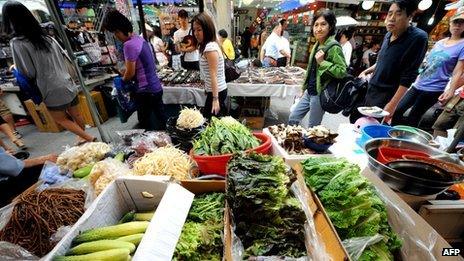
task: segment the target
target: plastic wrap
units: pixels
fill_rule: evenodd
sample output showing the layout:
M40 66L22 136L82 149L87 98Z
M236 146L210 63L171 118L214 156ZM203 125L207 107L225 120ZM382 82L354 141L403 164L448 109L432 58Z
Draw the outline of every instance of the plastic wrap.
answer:
M151 152L157 148L166 146L172 144L171 138L169 136L166 132L162 132L155 131L151 132L147 132L140 136L133 139L132 145L132 149L136 152L137 156L140 157L149 152Z
M46 161L42 169L39 179L44 181L45 183L50 184L59 184L64 182L68 180L72 177L72 173L71 172L66 170L62 171L59 166L52 162L48 161Z
M434 230L430 230L430 232L423 241L424 236L420 236L420 228L417 227L416 223L408 213L402 208L396 204L386 195L376 188L376 193L386 205L388 214L388 221L394 232L404 241L400 252L403 258L407 258L409 260L437 260L433 252L433 250L440 235Z
M142 135L145 131L146 130L140 129L134 129L132 130L116 131L116 133L120 138L123 144L127 146L131 146L132 144L133 139L138 137Z
M360 237L347 239L342 242L343 245L349 254L351 259L354 261L357 261L360 257L365 249L369 246L375 244L379 242L385 238L381 235L377 234L371 237Z
M71 231L72 227L73 226L63 226L59 228L50 238L51 241L54 242L58 243L61 239L65 237L67 233Z
M107 153L111 151L111 147L107 144L102 142L89 142L80 146L76 146L69 148L67 148L64 152L60 154L57 160L57 165L63 170L68 169L74 171L78 169L86 166L90 164L95 163L104 158Z

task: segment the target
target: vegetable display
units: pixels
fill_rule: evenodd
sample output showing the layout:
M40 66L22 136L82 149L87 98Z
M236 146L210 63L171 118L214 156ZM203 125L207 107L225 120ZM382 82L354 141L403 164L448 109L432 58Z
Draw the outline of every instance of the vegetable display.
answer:
M289 194L289 186L296 177L292 171L288 169L282 159L277 157L253 153L249 155L237 155L233 157L228 166L227 187L226 197L235 223L235 233L240 239L245 249L245 257L256 256L273 256L302 257L307 255L305 244L305 234L304 225L306 217L298 200Z
M294 126L282 124L271 126L267 128L276 139L278 144L284 148L289 154L295 155L314 154L315 152L305 145L305 139L309 140L317 144L332 144L336 141L334 140L338 135L330 130L323 126L316 126L312 128L306 129L301 126Z
M195 109L187 108L183 108L180 112L179 116L177 120L177 126L178 128L187 129L191 129L199 127L205 122L205 120L203 116L199 110Z
M13 211L9 221L0 232L0 241L6 241L20 246L37 256L42 257L52 250L56 242L52 242L50 238L60 227L72 225L79 219L84 212L85 192L81 190L52 188L44 190L40 192L34 191L23 193L15 203Z
M359 167L350 163L343 159L324 157L313 157L302 162L305 179L306 184L312 188L317 194L323 204L326 211L342 240L350 238L372 236L379 234L383 236L384 240L377 243L366 248L358 260L393 260L393 252L401 248L401 242L388 224L386 207L384 203L377 195L374 188L366 178L361 175Z
M223 250L222 234L224 228L223 219L225 200L225 195L222 193L207 193L194 198L194 199L175 251L173 260L182 261L180 260L198 261L203 260L218 261L222 260L221 254Z
M174 147L170 146L158 148L151 152L146 154L142 157L136 160L133 165L133 170L135 175L153 175L157 176L162 175L167 175L179 180L185 179L189 178L189 173L193 165L193 163L188 155L182 151Z
M232 117L224 117L220 119L213 117L212 118L210 125L201 133L200 138L194 141L194 153L198 155L220 155L233 153L247 150L259 146L260 144L259 140L255 137L253 135L250 130Z
M74 171L78 169L82 168L95 163L103 159L108 152L110 152L111 148L108 144L101 142L89 142L79 146L72 147L62 153L57 159L57 164L60 168Z

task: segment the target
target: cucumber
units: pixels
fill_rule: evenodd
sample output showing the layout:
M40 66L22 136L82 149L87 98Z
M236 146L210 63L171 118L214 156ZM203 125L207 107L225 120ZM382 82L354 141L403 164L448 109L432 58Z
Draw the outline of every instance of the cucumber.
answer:
M73 242L74 245L86 242L104 239L111 239L124 236L140 233L144 233L150 223L146 221L134 221L130 222L112 226L97 228L86 231L76 237Z
M152 218L154 214L154 212L138 212L140 213L135 213L134 220L137 221L151 221Z
M99 241L95 241L83 243L75 247L71 248L69 252L68 251L68 255L80 255L102 251L106 250L124 248L122 249L127 249L132 253L134 252L136 248L135 244L126 241L114 240L97 240Z
M138 246L140 243L144 235L143 233L137 233L139 234L135 234L121 237L116 239L116 240L121 241L129 242L135 244L133 245Z
M118 223L119 224L126 223L132 221L134 221L135 215L135 211L133 210L129 212L124 215Z
M125 156L124 152L120 152L116 154L114 158L116 160L121 161L119 162L124 162L124 158Z
M95 164L90 164L77 170L73 173L73 177L78 178L83 178L89 175L92 169Z
M92 260L105 261L124 261L128 260L128 257L130 257L130 252L128 249L122 248L118 248L120 249L114 249L102 251L95 252L90 254L81 255L67 256L58 256L52 259L55 261L88 261Z

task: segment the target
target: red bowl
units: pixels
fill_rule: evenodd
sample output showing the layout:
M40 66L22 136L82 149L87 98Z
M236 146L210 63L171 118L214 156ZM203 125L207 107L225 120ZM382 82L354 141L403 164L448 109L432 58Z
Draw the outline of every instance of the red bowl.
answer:
M428 158L431 156L427 154L427 153L419 151L407 149L403 149L390 147L382 146L384 147L379 147L378 150L377 160L383 164L386 164L390 162L402 159L407 156L416 156Z
M233 154L227 154L215 156L207 156L195 155L193 149L190 152L190 156L195 160L201 173L204 174L216 174L224 176L226 175L227 165L230 159L232 158ZM255 148L250 149L245 152L255 152L263 154L269 154L272 146L271 139L269 136L263 133L253 133L254 136L261 140L261 145Z

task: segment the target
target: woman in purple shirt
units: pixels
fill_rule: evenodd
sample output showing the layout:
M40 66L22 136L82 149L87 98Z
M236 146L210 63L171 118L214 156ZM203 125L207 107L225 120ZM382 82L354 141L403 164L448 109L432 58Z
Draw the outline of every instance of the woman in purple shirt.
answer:
M455 90L463 73L464 65L464 14L461 13L456 15L451 19L449 27L451 36L436 43L426 58L426 65L417 78L416 81L400 101L392 119L392 125L407 125L417 127L426 111L445 96L452 96L448 90L444 92L446 86L449 82L450 86L449 90ZM411 109L408 116L404 118L404 114L409 108Z
M162 98L163 94L161 83L156 73L154 56L149 43L138 35L133 33L133 28L131 23L126 17L116 10L112 10L106 16L104 23L104 28L113 33L117 39L123 43L123 47L125 62L125 70L122 72L123 76L123 81L127 81L136 80L138 88L135 92L135 99L137 106L138 119L141 127L147 130L164 130L166 125L166 117L164 113L164 106Z

